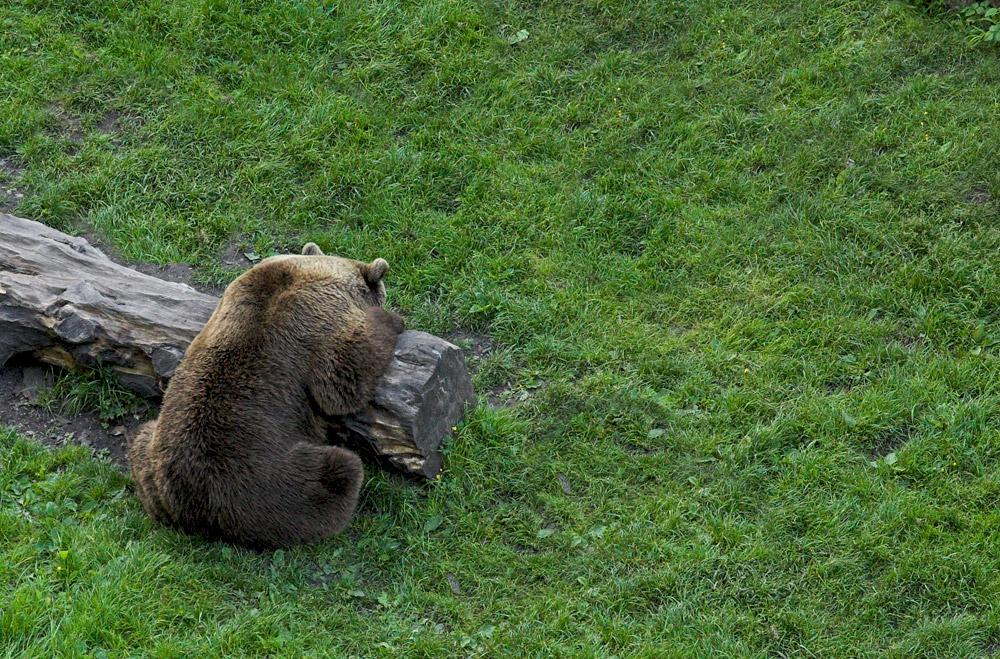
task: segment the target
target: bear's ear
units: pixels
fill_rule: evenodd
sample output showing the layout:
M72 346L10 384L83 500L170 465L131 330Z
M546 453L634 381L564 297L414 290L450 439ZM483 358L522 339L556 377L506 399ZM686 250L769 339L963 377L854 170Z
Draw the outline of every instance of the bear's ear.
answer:
M389 268L387 261L381 258L378 258L369 264L362 264L360 269L362 275L369 286L375 288Z
M314 242L309 242L303 247L302 254L305 255L324 255L321 249Z

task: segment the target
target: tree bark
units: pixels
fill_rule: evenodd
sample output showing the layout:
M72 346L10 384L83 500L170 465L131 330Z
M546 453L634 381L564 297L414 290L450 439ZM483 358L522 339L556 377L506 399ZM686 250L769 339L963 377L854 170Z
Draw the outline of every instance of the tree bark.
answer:
M213 313L219 300L183 284L165 281L117 264L82 238L72 237L39 223L0 213L0 367L16 354L31 353L41 361L63 367L110 367L124 386L149 397L161 396L188 346ZM396 345L395 358L376 390L375 400L362 412L341 418L332 439L361 441L392 466L404 472L430 478L436 477L441 467L440 445L476 401L462 351L443 339L420 331L405 331Z
M39 223L0 213L0 366L17 353L32 352L42 361L64 367L111 367L126 387L147 396L160 396L188 346L216 308L218 300L183 284L163 281L117 264L82 238L70 236Z

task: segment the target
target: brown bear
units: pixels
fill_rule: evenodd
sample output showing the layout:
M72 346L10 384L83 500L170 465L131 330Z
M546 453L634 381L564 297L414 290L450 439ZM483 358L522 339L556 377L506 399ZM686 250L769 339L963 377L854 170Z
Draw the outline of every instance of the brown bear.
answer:
M340 531L353 515L363 477L362 463L353 452L326 444L327 418L360 410L373 396L377 382L387 369L398 337L404 329L402 318L384 309L385 289L382 279L389 265L382 259L367 263L325 255L314 243L308 243L301 254L270 257L232 281L205 327L192 342L165 393L159 418L143 426L129 447L130 468L145 510L157 521L199 535L261 550L321 540Z

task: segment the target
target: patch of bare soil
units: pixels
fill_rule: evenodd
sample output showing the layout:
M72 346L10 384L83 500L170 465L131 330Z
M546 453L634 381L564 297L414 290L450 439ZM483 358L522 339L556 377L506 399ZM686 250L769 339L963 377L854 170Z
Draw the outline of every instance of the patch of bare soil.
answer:
M239 243L233 242L225 249L219 259L219 265L225 269L230 270L245 270L250 268L254 263L247 255L247 251L242 248Z
M884 458L888 455L899 450L910 440L911 430L907 427L900 427L882 433L878 441L871 451L869 456L871 460L876 461Z
M52 129L51 133L56 137L68 140L70 143L67 148L68 155L75 155L79 145L83 140L85 136L80 120L68 113L65 108L58 104L52 104L49 109L58 121L58 126Z
M487 389L487 401L490 406L495 408L502 407L512 407L518 402L508 395L514 384L513 380L509 380L493 386Z
M987 188L982 186L976 188L969 194L968 198L971 203L979 205L983 205L987 204L992 200L992 196Z
M489 405L495 408L510 408L534 398L538 391L548 386L549 381L536 381L519 387L513 379L488 388L486 397ZM516 394L512 393L516 386L519 390Z
M15 358L0 370L0 425L17 428L22 434L40 441L49 446L60 446L66 444L80 444L96 452L105 451L108 458L127 469L126 437L133 435L139 425L154 414L155 409L134 413L112 425L104 426L96 414L88 412L76 415L66 415L57 410L49 411L31 403L37 396L37 388L52 382L51 368Z
M469 360L469 369L474 374L482 363L489 359L492 353L496 348L496 341L489 335L468 330L461 327L443 335L445 339L462 348ZM485 394L486 402L493 408L508 408L513 407L534 397L537 391L548 385L548 381L536 381L520 384L514 380L507 380L487 388ZM517 393L511 393L517 388Z
M98 125L98 129L102 132L107 133L115 133L120 132L121 128L118 122L121 116L120 112L113 110L105 113Z
M140 262L125 262L121 264L148 275L172 282L186 284L204 293L215 295L220 295L223 289L217 287L204 285L195 281L193 277L195 266L189 263L162 263Z
M496 347L496 343L489 335L459 328L443 335L445 339L462 348L469 361L468 365L471 372L475 373L481 363L487 360ZM492 407L513 407L518 401L508 395L514 385L513 379L489 387L486 391L486 401Z
M23 169L23 167L17 158L13 156L9 156L4 158L0 158L0 169L4 174L5 183L0 183L0 212L12 214L17 208L23 200L24 194L17 186L17 182Z
M118 134L123 128L123 114L116 110L112 110L105 113L98 125L98 130L107 134Z
M914 335L903 329L899 329L894 336L894 339L904 347L910 350L917 350L926 345L927 341L926 335L922 333Z
M474 358L478 361L484 360L495 349L496 345L495 341L488 335L466 330L460 328L444 335L443 338L462 348L466 355Z
M97 130L103 134L111 136L111 142L116 147L122 144L122 134L127 128L141 127L144 123L142 117L133 114L121 112L117 110L108 110L102 117L97 126Z
M23 170L23 166L17 158L13 156L9 156L4 158L0 158L0 169L10 178L17 178Z
M17 188L8 186L0 183L0 212L10 214L14 214L23 199L24 195Z

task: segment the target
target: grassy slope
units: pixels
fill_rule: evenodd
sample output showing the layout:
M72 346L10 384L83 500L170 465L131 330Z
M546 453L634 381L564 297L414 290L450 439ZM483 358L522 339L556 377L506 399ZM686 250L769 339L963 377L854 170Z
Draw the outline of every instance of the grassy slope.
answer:
M0 157L17 155L25 199L18 213L65 228L91 227L132 260L197 261L205 278L225 278L213 263L229 242L240 239L262 254L313 239L330 251L392 262L390 300L417 327L440 333L459 328L489 333L498 347L477 371L478 386L547 384L514 409L478 409L451 448L444 480L425 492L372 472L362 513L346 536L318 546L265 557L247 554L156 529L145 519L122 473L73 449L52 454L0 430L0 656L457 656L977 657L993 653L1000 639L998 378L1000 67L995 53L967 49L960 35L898 3L826 2L616 2L346 1L70 3L35 1L0 6ZM122 113L117 136L98 129L107 112ZM506 38L524 28L530 37L513 48ZM462 594L452 595L445 573L456 577Z

